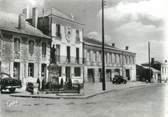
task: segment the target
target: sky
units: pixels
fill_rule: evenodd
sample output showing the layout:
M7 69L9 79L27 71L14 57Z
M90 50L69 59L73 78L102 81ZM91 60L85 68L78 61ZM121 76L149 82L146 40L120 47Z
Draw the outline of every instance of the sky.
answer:
M167 22L168 16L166 16L166 0L105 0L105 41L110 44L115 42L116 47L123 49L127 46L129 46L129 50L136 53L136 62L139 64L144 62L148 62L148 41L150 41L151 47L151 56L158 60L162 62L166 59L168 59L168 41L166 37L168 36L168 29L167 31L168 24ZM23 11L21 10L27 6L32 7L36 6L46 8L56 8L61 10L68 15L73 14L74 18L85 25L84 28L85 36L92 37L96 39L101 40L101 0L0 0L0 11L3 12L18 14Z

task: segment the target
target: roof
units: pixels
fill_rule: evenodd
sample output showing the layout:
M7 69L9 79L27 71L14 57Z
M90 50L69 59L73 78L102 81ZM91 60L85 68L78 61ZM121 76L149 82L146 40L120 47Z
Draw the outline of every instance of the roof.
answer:
M44 34L38 29L32 26L26 21L25 20L26 25L25 23L25 29L19 29L18 26L18 16L14 14L9 14L2 12L0 12L0 30L2 30L14 32L28 35L39 37L46 38L51 38L49 37Z
M52 14L63 18L72 20L70 17L61 11L57 9L52 9L54 8L50 9L51 10L48 9L43 11L39 13L39 17L47 16ZM43 13L44 13L44 14L43 15Z
M160 70L158 70L152 67L149 68L155 73L160 73ZM143 67L147 69L150 67L144 66Z
M98 40L92 38L86 37L84 37L83 41L89 43L98 45L102 45L102 42ZM112 46L109 45L105 43L105 46L112 47ZM113 47L113 48L114 48L115 47Z
M55 8L47 9L39 9L38 7L38 17L44 17L52 15L65 19L75 23L77 23L82 25L84 25L80 23L71 17L69 16L71 15L68 15L60 10Z
M97 45L101 46L102 44L102 42L96 39L87 37L83 37L85 38L83 40L85 44L90 44ZM128 52L130 51L120 49L116 47L113 47L113 46L106 43L105 44L104 43L105 47L112 49L126 52L133 53L133 52ZM135 54L136 53L134 53L134 54Z
M145 62L147 63L142 63L143 66L149 66L149 62ZM154 61L153 65L154 64L159 64L160 66L161 62L157 61ZM152 65L152 62L151 63Z

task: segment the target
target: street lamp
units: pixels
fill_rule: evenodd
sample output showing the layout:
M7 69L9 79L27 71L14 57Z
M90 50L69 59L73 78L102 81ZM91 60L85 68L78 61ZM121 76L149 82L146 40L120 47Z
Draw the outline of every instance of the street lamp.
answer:
M106 90L105 77L105 67L104 54L104 0L102 0L102 90Z

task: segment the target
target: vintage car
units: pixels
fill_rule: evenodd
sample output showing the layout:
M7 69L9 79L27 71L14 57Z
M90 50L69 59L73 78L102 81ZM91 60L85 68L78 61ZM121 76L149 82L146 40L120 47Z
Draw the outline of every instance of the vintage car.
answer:
M17 88L21 88L22 87L21 80L16 79L12 78L9 74L1 72L0 75L0 90L2 93L4 89L5 91L7 89L11 92L15 92L16 87Z
M113 84L126 84L127 82L128 81L121 76L118 75L114 77L112 81Z

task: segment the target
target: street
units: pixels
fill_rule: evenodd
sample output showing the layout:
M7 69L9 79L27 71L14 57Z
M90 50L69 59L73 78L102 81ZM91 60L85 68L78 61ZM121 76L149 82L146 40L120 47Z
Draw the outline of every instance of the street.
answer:
M22 98L10 97L9 94L1 94L0 97L0 117L162 117L166 116L166 109L168 96L164 93L168 91L168 86L165 84L157 84L155 85L147 86L130 88L119 90L118 90L100 95L87 99L50 99L28 98Z

